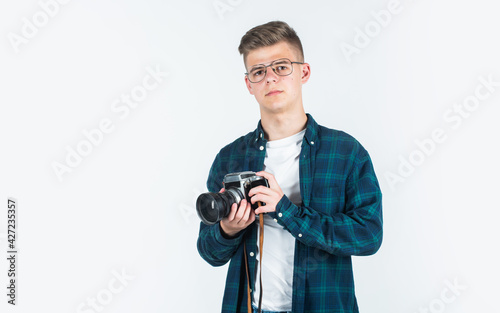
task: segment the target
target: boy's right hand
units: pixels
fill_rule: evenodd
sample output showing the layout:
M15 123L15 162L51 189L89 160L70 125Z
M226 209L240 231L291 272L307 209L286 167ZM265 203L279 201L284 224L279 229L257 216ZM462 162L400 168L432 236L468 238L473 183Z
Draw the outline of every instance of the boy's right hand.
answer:
M231 210L227 217L223 218L220 222L221 229L227 237L232 237L236 236L239 232L247 227L254 222L256 217L250 203L243 199L238 207L237 203L233 203ZM226 191L223 187L219 192L220 193Z

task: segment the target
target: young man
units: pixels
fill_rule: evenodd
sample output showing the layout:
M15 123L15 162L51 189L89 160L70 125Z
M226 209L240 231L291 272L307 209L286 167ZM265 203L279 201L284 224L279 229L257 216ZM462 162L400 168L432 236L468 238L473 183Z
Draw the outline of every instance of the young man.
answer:
M259 201L266 204L254 211L245 200L232 206L230 214L219 223L209 226L201 223L198 244L198 252L211 265L220 266L230 262L221 312L248 312L248 294L255 310L261 304L263 312L323 312L358 312L355 294L351 259L351 255L371 255L379 249L382 239L382 212L381 193L368 152L350 135L318 125L311 115L305 113L302 101L302 85L308 81L311 71L309 64L305 63L300 40L293 29L283 22L271 22L254 28L244 35L239 46L247 71L245 78L247 88L259 103L261 118L256 130L241 137L222 149L216 157L210 171L207 185L210 192L220 192L224 175L235 172L252 171L268 180L270 187L258 186L249 191L252 203ZM265 235L261 263L259 252L260 225L256 222L256 215L263 215ZM262 278L262 299L260 285Z

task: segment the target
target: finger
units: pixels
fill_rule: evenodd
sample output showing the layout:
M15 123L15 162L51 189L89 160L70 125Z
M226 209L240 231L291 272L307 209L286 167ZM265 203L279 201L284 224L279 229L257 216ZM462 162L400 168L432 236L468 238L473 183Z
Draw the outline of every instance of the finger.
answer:
M239 223L243 217L245 213L245 209L247 205L247 202L244 198L243 200L241 200L240 204L236 213L235 220Z
M227 218L228 218L228 221L233 221L235 218L237 211L237 205L238 204L234 203L233 204L231 207L231 209L229 214Z
M251 207L250 203L247 203L244 213L244 215L241 221L245 223L246 224L249 220L251 212L253 211Z
M271 208L271 206L269 206L265 205L267 206L263 206L259 207L256 211L255 209L255 214L258 215L258 214L274 212L276 211L275 208Z
M224 187L220 189L222 190L219 191L219 193L221 193L225 191Z
M247 224L250 224L254 222L256 218L256 215L254 210L252 208L250 211L248 222Z
M269 202L272 200L267 200L269 201L265 202L265 205L261 205L255 210L255 214L258 214L272 212L276 211L276 203L274 202Z
M257 176L261 176L267 179L269 183L270 187L273 187L278 185L276 180L273 174L263 171L261 171L256 173Z
M257 208L255 210L255 214L258 214L262 213L262 209L259 208L266 206L258 199L256 199L254 203L257 203ZM252 202L254 201L253 199Z
M260 193L261 194L265 194L270 195L274 193L276 193L276 191L275 191L270 188L263 186L258 186L253 188L249 191L248 195L251 197L256 194Z
M269 186L269 188L265 189L262 189L263 193L267 193L273 191L277 194L278 198L281 198L284 194L279 185L277 181L273 175L264 171L260 171L262 172L255 173L257 174L264 177L268 180ZM265 188L265 186L261 186L263 187Z
M271 195L261 194L260 193L251 197L251 203L254 204L258 202L269 203L276 203L279 201L277 195L278 194L269 194Z

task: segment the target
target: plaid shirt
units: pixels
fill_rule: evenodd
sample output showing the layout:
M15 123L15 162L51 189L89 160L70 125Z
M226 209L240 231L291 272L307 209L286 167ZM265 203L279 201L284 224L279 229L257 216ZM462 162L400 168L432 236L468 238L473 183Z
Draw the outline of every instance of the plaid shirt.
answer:
M351 256L373 255L380 247L382 240L382 205L380 188L368 153L353 137L341 131L334 130L318 125L308 113L308 119L299 162L302 206L294 205L285 194L276 207L276 212L268 213L296 238L293 279L292 313L358 312L354 286ZM201 223L197 246L200 254L212 266L221 266L230 261L222 307L222 313L246 312L247 285L242 241L246 241L250 272L250 286L255 286L257 255L257 222L240 232L236 238L228 239L222 235L219 223L209 226ZM263 170L266 142L260 121L257 129L223 148L216 157L210 170L207 186L209 191L217 192L221 189L224 174L245 171L258 171Z

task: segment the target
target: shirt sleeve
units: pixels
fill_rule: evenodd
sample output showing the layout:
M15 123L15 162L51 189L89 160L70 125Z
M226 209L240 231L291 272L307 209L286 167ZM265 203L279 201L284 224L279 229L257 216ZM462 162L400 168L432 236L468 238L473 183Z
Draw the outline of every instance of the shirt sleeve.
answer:
M199 235L197 243L198 252L203 259L213 266L221 266L227 263L232 257L238 248L243 238L243 231L233 238L227 238L222 234L222 230L219 222L213 225L206 225L200 221L200 226ZM218 154L212 165L207 183L207 187L210 192L218 192L222 187L221 164L219 155Z
M321 213L310 207L294 205L285 195L275 207L279 223L301 242L309 246L321 249L331 254L344 256L353 255L370 255L375 253L379 248L382 242L382 194L369 156L365 149L359 149L353 167L346 181L345 204L344 212L331 214Z

